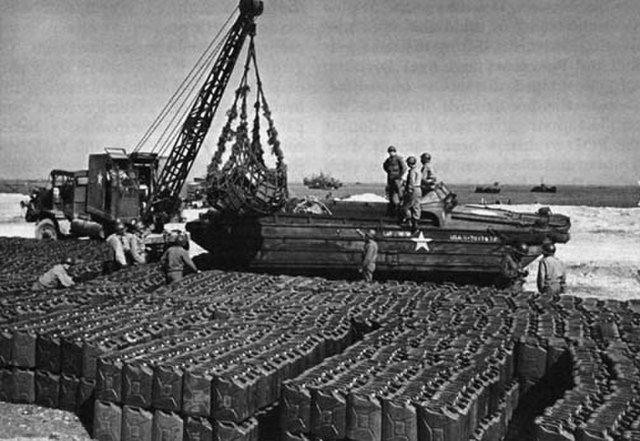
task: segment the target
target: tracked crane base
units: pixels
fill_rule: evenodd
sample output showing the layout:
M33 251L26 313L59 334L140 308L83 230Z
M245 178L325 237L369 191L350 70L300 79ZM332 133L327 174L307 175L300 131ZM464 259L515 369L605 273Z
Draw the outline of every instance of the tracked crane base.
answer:
M106 252L102 245L85 242L45 242L0 238L1 267L0 400L15 403L32 403L77 412L96 439L114 441L145 440L445 440L640 440L640 302L605 301L567 296L548 298L532 293L452 285L354 282L216 271L190 276L174 286L165 286L157 265L142 265L102 276L98 270ZM85 262L75 269L75 276L85 281L70 289L32 292L27 288L51 263L51 255L83 257Z

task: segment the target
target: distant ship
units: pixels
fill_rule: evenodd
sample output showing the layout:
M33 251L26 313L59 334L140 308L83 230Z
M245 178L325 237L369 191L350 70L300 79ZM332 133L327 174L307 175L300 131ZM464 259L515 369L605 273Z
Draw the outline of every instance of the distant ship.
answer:
M340 188L343 184L338 180L323 173L307 177L303 179L303 184L309 188L313 189L334 190Z
M535 186L530 190L531 192L552 193L556 193L557 189L556 186L547 186L546 184L542 183L539 185Z
M495 194L500 193L501 189L499 182L493 182L495 183L491 186L476 186L475 189L475 193L488 193Z

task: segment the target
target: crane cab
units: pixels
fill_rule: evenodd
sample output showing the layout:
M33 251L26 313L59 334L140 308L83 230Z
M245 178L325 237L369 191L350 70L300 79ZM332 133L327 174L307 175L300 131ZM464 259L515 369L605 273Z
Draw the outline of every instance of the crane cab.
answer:
M124 149L106 149L105 153L89 155L87 203L87 212L93 219L100 219L103 223L112 222L119 219L126 223L141 216L145 209L149 196L153 190L153 184L157 170L157 155L136 153L128 155Z

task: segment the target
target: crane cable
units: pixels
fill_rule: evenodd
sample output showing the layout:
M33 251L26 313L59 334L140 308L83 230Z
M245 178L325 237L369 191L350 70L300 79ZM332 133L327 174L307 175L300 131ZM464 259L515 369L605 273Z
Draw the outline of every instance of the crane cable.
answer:
M179 105L172 118L165 128L163 132L154 145L153 151L157 151L157 155L161 156L173 145L182 127L182 118L185 112L182 110L186 107L189 108L193 107L198 98L198 90L203 80L210 70L212 65L218 57L222 48L232 31L231 27L216 47L209 55L207 59L201 66L197 73L190 82L191 87L181 104ZM169 135L165 136L169 130ZM162 142L162 147L158 147Z
M203 79L209 71L211 66L215 61L231 30L230 28L223 38L198 71L197 76L192 78L190 88L182 102L177 108L171 120L167 125L154 146L153 151L158 150L158 156L164 154L174 143L182 126L182 118L184 115L183 108L192 108L198 97L197 91L199 89ZM159 143L162 143L162 146L158 148ZM170 131L169 135L165 136L168 131Z
M174 122L179 112L184 106L195 88L220 50L230 31L225 32L222 39L218 38L223 34L224 30L229 24L238 10L237 5L214 37L176 90L133 150L135 152L141 151L141 149L172 110L175 109L177 101L182 97L189 88L186 98L183 99L171 121L165 129L152 149L152 152L155 152L161 139L166 133L168 129ZM209 53L214 45L216 46L213 51ZM161 150L166 150L166 140L165 145ZM172 136L176 129L174 128L171 132ZM194 102L195 98L190 101Z
M237 6L232 12L222 27L214 37L208 46L197 61L163 109L136 147L133 151L139 151L152 135L158 127L173 109L175 109L177 101L185 94L189 85L200 80L207 67L210 65L211 61L219 51L224 39L220 40L211 54L207 55L233 17L237 10ZM155 152L160 141L167 131L167 127L160 136L158 140L152 149ZM191 89L179 107L180 108L184 107L184 101L189 100L189 94L192 93L195 86L191 86ZM176 116L175 114L168 126L175 121ZM204 64L201 62L206 58Z

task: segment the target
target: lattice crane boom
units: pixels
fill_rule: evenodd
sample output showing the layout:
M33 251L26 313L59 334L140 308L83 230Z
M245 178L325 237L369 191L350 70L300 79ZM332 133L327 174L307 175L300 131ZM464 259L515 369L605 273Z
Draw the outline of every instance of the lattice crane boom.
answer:
M160 214L171 216L179 211L179 194L186 180L208 131L241 51L247 36L255 34L255 18L263 12L263 2L259 0L240 0L239 8L240 14L230 30L219 54L196 99L184 121L179 135L160 174L155 186L155 190L150 199L148 215L153 216Z

